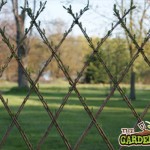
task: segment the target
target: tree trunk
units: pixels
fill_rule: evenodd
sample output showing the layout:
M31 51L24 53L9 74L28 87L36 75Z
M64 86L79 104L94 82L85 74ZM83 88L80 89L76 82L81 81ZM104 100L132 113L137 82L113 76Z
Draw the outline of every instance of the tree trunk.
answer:
M130 99L132 100L136 100L135 91L135 72L133 72L131 71L130 84Z
M25 17L25 12L22 10L20 14L19 13L18 0L12 0L13 10L14 15L16 24L16 42L18 49L18 56L22 63L25 68L26 68L27 63L27 59L28 49L29 51L28 46L28 45L25 39L22 43L21 41L24 35L24 31ZM26 87L28 88L28 82L24 73L23 70L19 64L18 65L18 84L19 88ZM24 0L24 9L26 6L26 2L28 1Z
M18 66L18 86L19 88L26 87L28 88L28 83L25 75L21 67L20 66L19 64Z
M27 57L28 49L26 44L24 40L20 46L20 42L24 34L24 21L22 17L23 16L19 16L19 18L17 24L17 46L19 47L18 50L18 56L20 59L24 67L26 67L27 63ZM18 63L18 84L19 88L26 87L28 88L28 82L26 77L21 66Z
M135 76L134 67L134 63L131 67L130 76L130 98L131 100L135 100L136 99L135 92ZM133 49L132 42L129 47L130 51L130 57L132 60L133 54Z
M136 99L135 92L135 76L134 67L134 63L131 67L131 71L130 82L130 98L131 100L135 100ZM133 29L133 13L131 10L130 15L130 25L129 23L131 33L134 34ZM134 50L132 40L129 42L130 57L132 59L133 58L133 54ZM134 0L130 0L130 7L132 7L134 3Z

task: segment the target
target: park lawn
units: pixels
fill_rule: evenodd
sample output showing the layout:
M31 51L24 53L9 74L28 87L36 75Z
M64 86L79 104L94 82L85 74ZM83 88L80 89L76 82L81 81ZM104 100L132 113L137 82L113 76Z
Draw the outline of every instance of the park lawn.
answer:
M136 119L131 112L126 103L117 91L116 91L104 108L97 121L102 128L115 149L119 149L118 141L118 137L121 132L121 128L132 128L136 121ZM25 132L33 146L35 150L37 145L37 144L50 123L51 121L41 102L33 91L18 119L21 126ZM76 142L91 120L74 92L73 91L67 102L57 121L70 143L73 148ZM109 86L105 85L88 85L77 85L78 89L82 96L86 98L86 104L89 106L94 116L105 99L109 91ZM67 83L61 83L57 84L40 84L39 89L52 112L54 115L57 110L62 102L62 100L65 96L68 91L69 87ZM20 106L28 91L22 89L18 89L15 83L10 83L6 82L0 85L0 90L5 99L8 99L8 104L14 115L17 111L19 106ZM85 138L82 142L79 149L84 150L108 150L107 146L97 131L94 125ZM150 93L150 87L145 85L136 85L136 92L137 100L131 102L138 114L141 114L149 103ZM44 143L41 147L42 150L65 150L66 147L61 138L54 125L51 130L49 135ZM2 150L26 150L27 148L18 131L14 125L14 127L2 148ZM10 124L11 120L1 101L0 102L0 141L6 130ZM122 86L127 96L129 93L129 87L126 85L120 85ZM150 121L149 110L144 119ZM136 147L123 148L132 150L136 149ZM148 147L139 147L143 150L149 149Z

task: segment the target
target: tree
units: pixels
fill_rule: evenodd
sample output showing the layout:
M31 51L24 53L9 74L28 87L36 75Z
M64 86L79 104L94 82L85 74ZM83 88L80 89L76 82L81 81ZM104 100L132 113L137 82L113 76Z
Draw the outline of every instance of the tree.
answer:
M20 14L19 13L18 0L12 0L13 12L15 18L16 28L16 42L18 49L18 56L22 62L24 66L27 64L27 59L28 49L26 41L24 41L20 44L22 37L23 39L24 34L25 26L24 28L25 22L25 11L22 10ZM28 87L28 83L24 73L20 65L18 63L18 84L19 88L24 87ZM25 0L24 1L24 9L26 6L27 1Z
M69 73L73 79L77 77L77 71L78 73L81 69L83 65L85 53L87 53L88 49L88 45L86 41L83 36L77 36L69 35L65 40L58 50L58 54L67 69L68 69ZM64 32L66 29L66 25L64 21L58 18L58 19L55 20L50 22L52 24L48 26L47 26L46 30L48 34L49 42L50 40L53 46L55 45L56 46L61 40L63 38ZM58 66L58 65L55 59L53 59L53 60L48 67L50 71L52 76L55 78L65 78L64 74ZM79 65L76 65L77 64Z
M121 73L129 60L129 59L125 43L125 40L120 38L121 37L117 37L112 39L111 38L107 40L109 42L104 43L104 45L99 50L100 56L101 54L107 66L115 78L118 79L121 74ZM85 75L85 81L88 83L110 83L111 86L111 81L109 80L108 75L107 75L105 70L99 61L96 56L94 56L86 70ZM87 56L87 59L89 59L89 56ZM127 57L124 57L125 56ZM125 80L124 81L125 83Z
M146 14L148 10L148 9L150 6L149 2L146 0L144 0L143 5L144 3L143 11L140 7L140 10L138 10L141 14L141 16L140 17L135 17L139 19L135 20L133 14L134 16L133 11L130 11L128 27L132 35L136 35L137 38L136 39L139 43L141 42L145 33L144 22L144 21L147 17ZM130 98L131 100L135 100L136 99L135 88L135 75L136 77L135 69L135 65L132 65L130 69ZM129 37L127 33L126 32L125 30L125 34L126 38L129 51L130 55L130 59L132 59L133 56L136 49L135 48L132 41ZM122 0L121 2L121 6L120 8L123 15L123 13L125 8L124 7L124 0ZM134 4L134 0L130 0L130 6L131 8ZM136 16L137 16L138 12L136 12Z
M19 9L19 4L18 0L11 0L12 2L13 12L15 20L16 28L16 44L18 48L18 52L17 50L18 56L22 62L22 63L26 69L27 65L27 57L29 50L29 46L28 42L29 42L26 38L22 43L21 41L24 35L25 31L25 21L26 15L24 9L21 10L21 12ZM28 82L21 66L18 63L18 84L19 88L24 87L28 87ZM25 8L27 4L27 0L25 0L23 1L24 5L23 3L23 8L24 8ZM35 11L35 6L36 0L34 0L34 7L33 11ZM19 14L19 10L20 11L20 12Z
M134 63L131 67L130 72L130 98L131 100L135 100L136 99L135 92L135 76L134 67ZM126 37L128 42L128 44L130 55L131 60L132 59L134 51L133 45L131 40L129 40L129 38L127 34L126 33ZM129 28L131 33L133 34L133 13L134 12L130 11L130 15ZM130 7L134 6L133 5L133 0L131 0L130 3Z

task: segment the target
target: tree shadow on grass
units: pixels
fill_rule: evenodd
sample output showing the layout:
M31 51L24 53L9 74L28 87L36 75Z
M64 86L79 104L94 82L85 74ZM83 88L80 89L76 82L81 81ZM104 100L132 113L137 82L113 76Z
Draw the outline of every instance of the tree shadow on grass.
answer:
M93 88L89 87L91 88L79 88L79 90L82 96L86 98L86 102L88 106L94 107L100 107L103 102L106 98L105 91L106 89ZM61 105L62 101L66 95L68 91L68 89L66 86L65 88L59 87L48 87L44 88L41 88L40 91L42 95L48 104L56 104ZM132 101L132 105L138 108L142 108L144 109L149 102L149 92L144 90L140 90L138 94L137 92L138 98L138 100L134 101ZM127 106L125 103L125 102L121 96L117 91L110 99L108 102L109 103L105 106L116 108L114 107L123 107ZM23 98L22 99L26 96L29 91L28 89L24 88L12 87L14 88L12 88L4 93L7 97L7 95L11 96L11 95L15 96L19 96ZM75 92L73 91L70 96L68 100L69 102L70 100L70 104L79 105L77 106L82 106L81 103L78 103L79 99ZM36 101L40 101L38 98L37 94L32 90L31 95L30 93L30 98L34 103L34 99Z
M19 95L17 96L25 95L29 90L26 88L22 88L14 87L10 89L9 90L4 92L4 94L9 95Z

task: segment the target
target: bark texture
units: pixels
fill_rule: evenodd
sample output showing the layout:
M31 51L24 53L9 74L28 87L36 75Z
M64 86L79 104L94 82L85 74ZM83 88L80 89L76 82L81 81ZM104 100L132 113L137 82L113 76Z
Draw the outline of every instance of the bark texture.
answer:
M29 51L28 47L27 40L21 41L24 35L25 26L24 28L25 20L25 11L24 13L23 9L19 15L18 4L18 0L12 0L13 10L14 15L16 24L16 43L18 48L17 52L18 56L20 59L22 63L25 68L27 67L27 59L28 49ZM24 73L23 70L19 64L18 65L18 84L19 88L26 87L28 87L28 82ZM24 0L24 7L26 7L26 0Z

